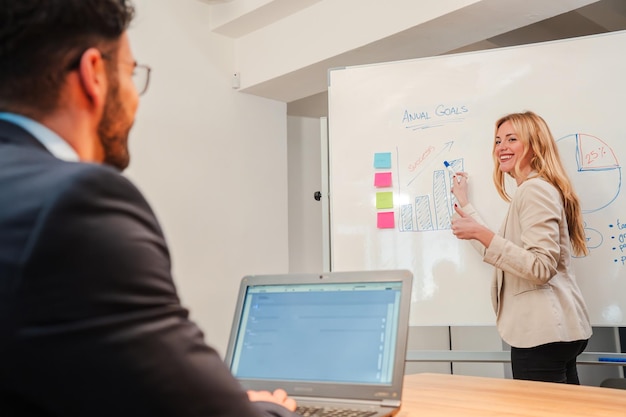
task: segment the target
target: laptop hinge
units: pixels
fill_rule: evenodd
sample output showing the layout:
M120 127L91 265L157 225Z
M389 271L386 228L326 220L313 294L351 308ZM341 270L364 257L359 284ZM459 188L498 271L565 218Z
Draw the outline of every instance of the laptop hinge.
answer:
M400 407L401 403L401 401L397 400L386 399L381 401L381 406L386 407L390 407L395 408Z

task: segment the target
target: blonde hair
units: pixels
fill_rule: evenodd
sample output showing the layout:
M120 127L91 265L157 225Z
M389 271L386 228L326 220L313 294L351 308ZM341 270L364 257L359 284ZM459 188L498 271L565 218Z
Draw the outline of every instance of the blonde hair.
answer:
M541 177L557 188L560 192L565 211L571 244L575 255L584 255L588 254L584 232L584 227L579 199L563 166L560 158L558 148L550 130L544 119L530 111L520 113L513 113L502 117L495 123L495 132L505 122L510 122L514 131L517 135L518 140L524 145L524 152L521 158L517 159L514 169L516 178L521 178L520 163L529 152L533 155L530 162L531 168ZM499 168L499 161L495 151L495 140L492 154L494 161L493 179L499 195L507 202L512 200L505 188L505 175Z

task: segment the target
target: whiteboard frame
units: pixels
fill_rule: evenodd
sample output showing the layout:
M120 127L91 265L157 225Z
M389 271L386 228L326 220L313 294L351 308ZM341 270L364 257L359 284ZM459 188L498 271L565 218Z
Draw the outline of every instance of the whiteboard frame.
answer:
M404 65L408 63L438 60L442 61L455 57L474 57L487 56L484 54L501 54L513 51L528 51L534 48L540 48L550 45L568 44L606 39L610 42L623 38L626 31L621 31L570 39L566 39L529 45L523 45L484 51L477 51L458 54L401 61L337 68L329 70L329 158L332 159L333 149L333 131L334 115L332 109L332 92L335 81L330 78L341 72L373 68L390 67L396 65ZM329 200L330 206L330 231L331 270L337 270L337 257L335 250L337 243L333 232L334 218L337 218L332 194L337 191L330 188ZM606 320L596 312L591 323L596 326L622 326L626 324L626 315L619 312ZM496 318L492 316L488 321L473 321L465 323L448 321L427 323L421 322L416 322L412 319L411 325L433 325L437 326L444 325L492 325ZM331 188L334 175L332 161L329 165ZM349 265L348 268L357 269L365 269L360 265ZM491 193L495 194L495 190L491 189ZM621 310L621 305L616 306ZM539 109L538 113L543 114Z

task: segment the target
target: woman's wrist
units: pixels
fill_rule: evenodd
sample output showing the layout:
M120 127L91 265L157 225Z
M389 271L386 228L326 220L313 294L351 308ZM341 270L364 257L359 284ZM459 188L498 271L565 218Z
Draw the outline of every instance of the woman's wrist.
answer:
M478 240L487 248L489 247L495 235L495 233L486 227L482 225L482 229L479 233Z

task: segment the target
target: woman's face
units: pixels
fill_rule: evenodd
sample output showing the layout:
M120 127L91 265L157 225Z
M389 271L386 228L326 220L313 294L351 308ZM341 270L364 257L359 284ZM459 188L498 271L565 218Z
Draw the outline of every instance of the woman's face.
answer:
M510 121L505 121L497 130L496 135L494 152L498 159L499 165L501 171L509 174L518 180L518 185L521 178L516 178L515 167L517 161L520 161L520 172L525 178L531 170L530 162L532 157L532 151L523 157L524 149L524 144L518 138L517 134L514 130Z

